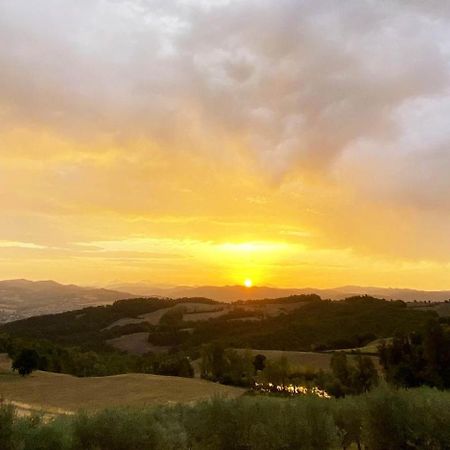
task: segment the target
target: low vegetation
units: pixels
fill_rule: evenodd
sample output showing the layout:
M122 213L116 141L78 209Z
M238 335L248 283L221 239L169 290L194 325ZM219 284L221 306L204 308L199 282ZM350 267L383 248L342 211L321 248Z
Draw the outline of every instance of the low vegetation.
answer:
M396 335L390 343L382 343L379 348L380 360L388 381L397 386L414 387L425 385L442 389L450 389L450 329L443 326L436 322L430 322L425 330L405 335Z
M325 351L361 347L376 339L420 333L430 321L438 322L437 313L409 308L402 301L386 301L364 296L334 302L320 299L317 295L299 295L286 298L237 303L235 308L219 317L211 317L207 320L188 321L190 316L199 316L207 309L223 308L222 304L206 299L183 299L173 300L156 298L123 300L106 307L91 308L55 315L36 317L4 325L0 337L0 351L6 351L16 363L24 353L37 354L37 363L32 367L40 370L70 374L82 377L111 375L132 372L189 377L195 376L191 362L202 356L202 376L207 379L237 386L251 387L259 377L266 377L271 366L276 373L281 363L268 358L266 370L255 374L251 356L236 352L232 348L247 348L277 351ZM367 391L363 384L374 385L376 369L372 360L357 353L348 363L348 378L326 370L290 367L288 371L289 381L307 382L328 390L336 396ZM127 336L139 336L140 353L132 354L118 350L112 346L118 342L129 342ZM277 309L277 316L265 315L266 307L273 304L286 305L286 312ZM248 308L261 308L259 320L248 320ZM122 321L139 320L157 314L157 324L147 322L131 323ZM390 381L398 379L385 363L384 367ZM222 353L221 367L217 367L216 356L207 353ZM447 386L443 384L428 382L433 386ZM122 322L123 326L110 326ZM145 342L145 332L148 336L146 347ZM350 372L360 371L358 376ZM400 381L398 385L409 385Z
M92 414L81 413L74 416L67 416L45 421L38 417L20 418L15 415L14 408L7 406L0 407L0 449L8 450L134 450L146 448L156 450L250 450L310 449L325 450L367 448L373 450L445 450L449 448L450 436L450 393L443 393L427 388L406 391L390 389L383 386L367 394L335 400L305 397L286 400L267 397L245 397L233 400L217 399L192 405L163 406L140 409L114 409Z
M330 356L330 371L305 369L301 366L293 365L286 357L282 356L278 359L267 359L264 354L253 355L250 351L240 352L233 349L228 349L217 343L213 343L204 346L202 350L201 367L201 376L205 379L221 383L251 388L257 386L274 387L273 391L285 392L287 386L297 387L303 389L309 390L317 388L328 394L338 397L366 392L378 384L379 374L371 358L360 354L353 355L350 360L344 352L336 352Z

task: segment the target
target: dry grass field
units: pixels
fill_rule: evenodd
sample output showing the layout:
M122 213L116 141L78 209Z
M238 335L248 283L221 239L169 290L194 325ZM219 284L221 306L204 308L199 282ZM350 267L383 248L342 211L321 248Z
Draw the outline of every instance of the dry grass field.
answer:
M417 309L426 310L431 310L437 312L437 314L441 317L449 317L450 315L450 303L438 303L428 307L419 308Z
M73 412L79 410L93 411L116 406L142 406L154 404L181 403L188 403L207 399L215 396L238 397L244 393L243 389L210 382L204 380L143 374L128 374L104 377L79 378L68 375L37 371L24 378L10 371L10 363L7 357L3 355L0 359L0 395L5 401L12 402L22 405L20 409L40 410L52 413Z
M377 339L369 343L366 346L357 348L353 349L359 352L369 354L369 353L376 354L378 353L378 346L382 344L384 342L387 344L391 342L392 342L392 338L386 338L382 339Z
M183 321L192 322L208 320L212 318L217 318L222 316L231 310L228 308L222 308L224 309L201 312L189 312L183 315Z
M152 325L158 325L161 318L168 311L173 309L182 308L185 313L185 317L189 315L190 319L188 320L205 320L211 317L217 317L224 314L228 311L228 305L218 306L213 304L195 303L185 303L183 304L179 304L166 308L162 308L152 312L138 316L138 318L123 318L114 322L104 329L109 329L114 327L146 322ZM195 316L201 317L203 313L207 314L201 319L195 318Z
M293 366L304 369L322 370L326 371L330 370L330 361L333 353L323 353L307 352L289 351L267 350L255 350L251 350L252 355L261 354L265 355L268 360L277 360L282 357L286 357L289 363ZM371 357L377 368L379 369L378 357ZM246 350L242 349L238 349L239 352L245 352ZM349 355L350 360L353 356Z
M269 360L277 360L282 357L286 357L289 363L294 366L318 370L329 370L329 366L331 357L331 354L323 353L289 351L269 350L250 350L253 355L262 354ZM246 350L242 349L238 349L239 352L245 352Z
M122 326L146 322L152 325L158 325L161 318L167 311L177 308L183 308L184 312L183 319L188 322L202 321L220 317L236 309L241 309L252 312L256 315L244 319L247 320L259 320L264 317L272 317L283 313L287 313L302 307L307 303L301 302L296 303L252 304L250 301L245 304L219 304L190 303L178 304L167 308L163 308L150 313L141 315L136 318L123 318L114 322L104 329L109 329L118 326Z
M134 333L120 336L120 337L111 339L106 341L106 343L119 350L127 352L133 354L142 355L149 352L158 353L162 353L167 352L167 350L171 348L168 346L159 346L151 344L148 340L149 332L140 332Z

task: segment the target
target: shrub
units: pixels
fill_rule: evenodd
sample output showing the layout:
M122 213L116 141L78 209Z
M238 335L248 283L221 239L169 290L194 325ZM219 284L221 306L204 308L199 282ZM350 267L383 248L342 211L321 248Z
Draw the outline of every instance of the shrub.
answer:
M45 421L40 417L20 418L15 415L12 407L0 406L0 450L9 450L243 450L316 450L362 448L373 450L450 450L450 393L427 388L408 390L395 390L383 385L371 392L358 396L329 400L309 396L287 399L269 397L247 396L232 400L218 398L193 405L160 406L138 409L119 408L88 415L82 414Z
M13 427L15 415L14 412L14 408L10 405L0 404L0 448L3 450L8 450L13 449Z

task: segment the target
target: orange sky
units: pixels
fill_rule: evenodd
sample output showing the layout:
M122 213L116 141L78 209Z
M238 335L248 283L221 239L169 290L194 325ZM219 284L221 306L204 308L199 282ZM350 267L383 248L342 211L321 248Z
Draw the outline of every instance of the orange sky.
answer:
M419 2L392 2L382 7L367 1L334 2L250 1L137 1L43 2L38 9L25 0L1 3L0 9L0 278L50 279L86 284L144 280L157 284L183 285L243 283L246 278L260 285L329 287L350 284L437 289L450 289L450 138L447 121L450 110L449 32L450 12L423 7Z

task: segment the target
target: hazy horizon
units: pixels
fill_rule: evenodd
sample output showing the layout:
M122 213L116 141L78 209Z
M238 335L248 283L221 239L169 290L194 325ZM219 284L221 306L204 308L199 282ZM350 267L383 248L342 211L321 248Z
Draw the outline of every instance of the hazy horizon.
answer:
M437 290L427 289L416 289L403 286L383 286L353 285L349 284L320 287L309 285L301 285L283 286L266 284L246 286L242 283L217 285L219 284L190 284L177 285L152 283L151 281L140 280L127 282L119 280L115 280L105 283L90 283L86 284L70 281L65 282L57 279L49 279L10 278L12 279L0 279L0 283L20 281L36 283L46 283L44 282L56 283L65 286L72 285L84 288L106 289L126 291L125 286L140 286L138 287L160 290L170 290L186 288L186 289L207 288L219 289L224 288L239 288L243 290L271 289L283 291L308 290L326 291L341 290L356 288L359 290L374 290L378 289L383 290L396 290L434 292L450 292L450 288L436 289Z
M327 288L349 285L435 290L450 289L450 135L447 122L450 109L450 7L439 2L305 1L287 0L67 1L42 0L36 8L25 0L3 0L0 9L0 279L53 279L63 283L106 285L118 279L124 284L149 279L156 285L242 285Z

